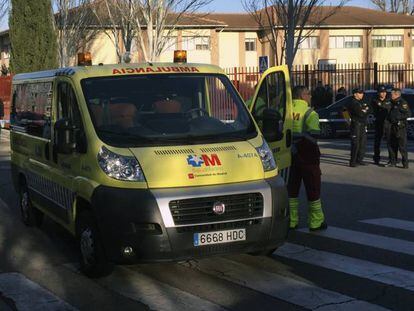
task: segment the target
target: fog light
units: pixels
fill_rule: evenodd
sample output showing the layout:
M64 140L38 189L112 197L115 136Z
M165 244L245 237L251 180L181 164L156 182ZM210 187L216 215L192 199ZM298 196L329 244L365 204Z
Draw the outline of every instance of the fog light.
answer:
M133 255L134 252L132 247L128 246L123 249L123 254L125 257L129 257Z

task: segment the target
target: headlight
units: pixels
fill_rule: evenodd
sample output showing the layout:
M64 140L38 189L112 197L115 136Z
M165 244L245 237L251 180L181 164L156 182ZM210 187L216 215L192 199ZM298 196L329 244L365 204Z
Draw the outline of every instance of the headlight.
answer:
M273 156L273 154L267 143L263 140L263 145L257 148L256 149L261 159L263 167L265 172L270 171L276 169L276 162Z
M115 154L117 153L112 152L103 146L100 150L98 154L98 162L103 171L110 177L118 180L129 181L145 181L145 179L141 168L138 162L135 157L131 157Z

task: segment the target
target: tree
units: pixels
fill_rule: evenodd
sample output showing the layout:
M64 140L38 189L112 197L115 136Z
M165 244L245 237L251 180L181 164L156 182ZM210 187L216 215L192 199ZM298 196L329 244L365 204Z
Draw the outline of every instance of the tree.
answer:
M372 3L382 11L397 13L407 14L412 15L414 14L414 7L412 1L408 0L371 0Z
M180 21L184 18L190 20L202 16L193 14L213 0L102 0L108 17L107 18L107 34L113 41L120 61L122 60L121 49L118 41L111 38L118 38L119 33L126 51L130 51L134 40L136 40L137 45L145 61L156 61L160 55L170 42L171 35L175 32ZM103 21L102 15L96 14L101 21L101 25L106 25Z
M290 70L298 49L301 43L307 38L329 18L335 14L348 0L341 0L339 4L335 6L328 6L324 7L325 0L241 0L246 11L255 19L262 31L262 36L268 41L275 56L275 62L277 66L285 62Z
M92 24L95 18L91 8L91 0L54 0L54 5L56 12L55 20L56 24L58 44L58 49L59 63L60 67L66 67L72 65L74 59L77 53L93 39L94 39L98 31L96 27L91 27Z
M130 51L135 34L132 24L132 7L131 0L101 0L96 2L93 8L93 12L98 22L105 33L114 45L117 55L119 64L122 60L122 51L120 42L120 38L126 51Z
M137 44L146 62L157 61L160 55L169 43L172 35L176 30L181 20L185 18L190 19L196 18L195 13L202 7L211 2L211 0L130 0L132 9L132 15L134 18L132 22L137 38Z
M12 5L11 12L9 19L11 47L11 64L12 72L16 73L27 72L50 69L58 67L57 58L57 44L56 35L54 27L52 7L50 0L39 0L35 1L25 0L11 0Z

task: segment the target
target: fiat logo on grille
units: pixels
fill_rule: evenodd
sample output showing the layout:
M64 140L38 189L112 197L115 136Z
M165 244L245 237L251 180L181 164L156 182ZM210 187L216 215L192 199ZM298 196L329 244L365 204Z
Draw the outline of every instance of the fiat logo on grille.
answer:
M212 209L215 214L220 215L225 213L225 204L221 202L215 202Z

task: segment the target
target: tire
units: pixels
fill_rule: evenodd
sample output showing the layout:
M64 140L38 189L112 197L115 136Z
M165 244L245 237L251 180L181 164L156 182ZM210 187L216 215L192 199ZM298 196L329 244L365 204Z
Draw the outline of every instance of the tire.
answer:
M34 227L32 226L40 227L43 222L44 216L42 212L34 207L31 201L29 194L28 188L25 181L23 181L20 186L19 201L21 219L24 224L29 227Z
M77 238L80 255L80 269L85 275L91 278L97 278L106 276L112 273L114 265L107 260L96 223L92 213L89 211L84 211L79 215L78 222L78 234Z
M327 123L321 123L320 126L321 132L320 136L322 137L320 138L332 138L334 135L334 131L331 124Z

